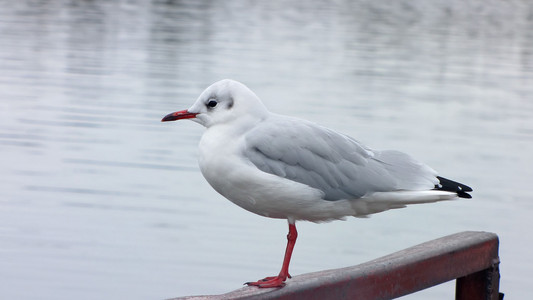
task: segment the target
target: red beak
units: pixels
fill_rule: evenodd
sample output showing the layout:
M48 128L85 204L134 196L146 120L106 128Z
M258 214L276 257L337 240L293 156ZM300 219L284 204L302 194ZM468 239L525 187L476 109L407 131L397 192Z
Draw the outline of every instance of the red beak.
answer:
M186 119L195 118L197 114L198 113L191 113L186 110L181 110L183 111L179 111L171 113L167 115L161 120L162 122L179 120L182 119Z

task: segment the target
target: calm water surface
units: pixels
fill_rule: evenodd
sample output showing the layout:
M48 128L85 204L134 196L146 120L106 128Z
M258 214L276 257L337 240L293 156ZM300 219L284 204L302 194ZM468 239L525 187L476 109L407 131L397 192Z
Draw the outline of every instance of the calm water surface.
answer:
M160 299L183 295L223 293L240 287L243 282L278 273L285 245L286 221L259 217L242 210L214 192L203 179L196 164L197 143L204 129L192 122L160 124L162 115L189 107L207 85L224 77L243 81L257 93L272 111L312 120L352 136L377 149L392 148L408 152L438 170L443 175L471 185L475 190L474 199L411 207L369 217L325 224L299 223L300 236L291 265L291 275L358 264L424 241L465 230L491 231L499 234L501 242L501 288L510 299L526 299L530 291L533 199L530 181L533 175L533 5L528 1L348 1L295 3L284 1L1 1L0 20L0 299ZM452 299L453 283L411 295L405 299Z

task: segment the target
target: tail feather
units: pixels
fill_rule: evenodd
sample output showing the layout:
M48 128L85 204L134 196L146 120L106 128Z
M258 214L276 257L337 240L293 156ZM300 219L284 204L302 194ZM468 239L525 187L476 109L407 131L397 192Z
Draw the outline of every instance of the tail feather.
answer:
M376 192L350 202L354 212L353 216L358 217L367 217L372 214L392 209L402 208L408 205L414 204L429 203L441 201L457 199L457 197L464 198L473 198L468 192L473 192L472 188L463 184L438 176L439 183L433 190L404 190L385 192Z
M438 176L437 177L438 181L439 179L439 184L435 186L434 190L439 190L452 192L456 193L458 197L463 198L472 198L472 196L466 192L473 192L472 188L468 186L448 179Z
M360 198L350 202L355 213L354 216L359 217L367 217L368 215L392 209L396 209L406 207L407 205L416 204L431 203L441 201L457 199L456 193L446 191L430 190L424 191L403 191L381 192L377 192L363 198Z

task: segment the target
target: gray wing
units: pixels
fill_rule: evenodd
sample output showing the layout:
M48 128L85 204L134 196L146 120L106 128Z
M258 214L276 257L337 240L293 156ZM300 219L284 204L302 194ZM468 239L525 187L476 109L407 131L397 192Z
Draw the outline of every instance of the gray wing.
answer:
M438 182L435 171L416 161L406 154L396 151L372 151L350 137L338 133L310 122L281 116L260 124L246 134L245 139L246 146L244 154L256 167L265 172L289 179L323 191L325 200L356 199L375 192L381 192L401 190L417 190L432 189Z

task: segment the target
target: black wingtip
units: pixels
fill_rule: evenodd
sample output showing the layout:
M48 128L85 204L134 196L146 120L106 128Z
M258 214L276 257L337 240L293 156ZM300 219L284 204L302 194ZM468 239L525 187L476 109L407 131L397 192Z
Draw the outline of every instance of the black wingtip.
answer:
M457 193L457 196L461 198L472 198L472 196L466 192L472 192L473 190L472 188L468 186L448 179L438 176L437 175L437 179L441 182L437 185L435 187L436 190L441 190L453 192Z

